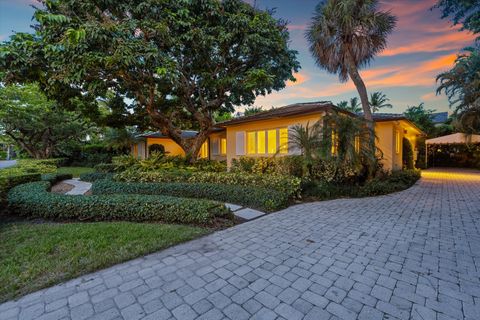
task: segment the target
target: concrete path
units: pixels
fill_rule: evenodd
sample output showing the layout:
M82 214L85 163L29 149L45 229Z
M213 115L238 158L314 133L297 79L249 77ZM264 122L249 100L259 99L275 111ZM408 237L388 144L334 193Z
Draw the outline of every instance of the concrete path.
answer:
M243 207L242 206L228 203L224 204L232 211L235 216L243 219L249 221L247 220L252 220L260 217L266 214L265 213L254 209Z
M479 319L480 311L480 172L444 170L426 171L421 182L405 192L373 198L336 200L298 205L152 255L130 261L0 305L0 319L265 319L369 319L420 319L424 320Z
M81 181L77 178L73 178L75 179L70 179L62 181L63 182L74 186L75 187L71 190L65 193L67 195L83 195L91 189L92 185L92 183Z
M16 164L16 160L0 160L0 169L2 169L14 166Z

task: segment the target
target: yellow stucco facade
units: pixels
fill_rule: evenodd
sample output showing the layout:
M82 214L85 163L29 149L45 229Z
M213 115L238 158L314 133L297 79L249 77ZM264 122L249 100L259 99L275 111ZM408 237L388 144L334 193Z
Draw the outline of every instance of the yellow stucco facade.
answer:
M219 130L211 134L205 143L199 155L200 157L215 160L226 160L229 167L233 159L245 156L252 157L262 157L301 154L291 143L291 128L296 125L311 126L323 118L326 112L318 112L305 115L286 116L269 119L249 121L225 126L223 131ZM418 137L423 133L406 119L379 121L375 123L376 145L383 155L383 169L388 170L402 170L403 137L407 138L415 150ZM132 154L137 157L144 158L148 156L148 147L153 144L163 144L167 155L186 155L182 148L172 140L168 138L153 138L149 137L132 147ZM414 152L415 160L418 154ZM143 142L144 147L140 146Z

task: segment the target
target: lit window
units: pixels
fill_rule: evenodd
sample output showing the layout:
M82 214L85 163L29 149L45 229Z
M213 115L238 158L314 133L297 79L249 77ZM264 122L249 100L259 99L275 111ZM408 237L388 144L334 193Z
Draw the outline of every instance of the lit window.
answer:
M286 128L280 128L279 131L279 152L282 154L287 154L288 152L288 129Z
M226 138L221 138L220 143L220 150L222 155L225 155L226 154L227 146L227 142Z
M271 154L276 154L277 150L277 130L275 129L273 130L268 130L267 135L268 133L268 153Z
M256 154L256 132L247 132L247 153L250 154Z
M331 153L332 155L336 155L338 151L338 134L335 129L332 129L331 138Z
M398 129L396 132L396 143L395 145L396 149L396 153L398 154L400 153L401 143L400 131Z
M264 131L258 131L257 134L257 153L260 154L265 154L266 152L266 132Z
M354 148L355 146L355 151L356 153L360 153L360 138L359 136L355 136L355 143Z

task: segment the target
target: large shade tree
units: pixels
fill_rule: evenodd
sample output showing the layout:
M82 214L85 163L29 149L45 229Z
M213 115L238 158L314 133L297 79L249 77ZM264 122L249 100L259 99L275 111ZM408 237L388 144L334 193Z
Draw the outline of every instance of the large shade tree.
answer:
M0 87L0 134L8 137L10 141L17 145L31 157L38 159L45 159L59 154L67 143L78 142L86 138L90 128L89 124L85 122L79 114L60 109L55 102L47 99L35 84L21 86L19 85L12 85L4 87Z
M61 0L44 0L44 8L36 10L35 17L38 22L35 35L18 35L1 49L2 66L7 73L5 80L11 82L38 79L45 91L60 101L76 99L77 105L91 113L97 112L93 101L113 91L117 98L112 108L117 110L116 114L134 114L178 143L185 151L189 159L194 159L214 125L213 115L217 112L232 112L235 105L251 105L257 96L285 88L285 80L294 80L293 74L299 67L295 52L288 47L289 35L285 21L273 18L272 12L259 10L240 0ZM186 139L180 134L186 124L199 131L195 139Z
M310 44L310 50L318 65L329 72L339 76L340 81L345 82L351 79L359 92L365 119L369 121L371 129L373 129L372 114L370 108L366 86L358 70L366 66L379 53L387 46L387 35L392 32L396 23L396 18L388 12L380 11L378 7L378 0L326 0L317 5L313 18L306 33L306 37Z

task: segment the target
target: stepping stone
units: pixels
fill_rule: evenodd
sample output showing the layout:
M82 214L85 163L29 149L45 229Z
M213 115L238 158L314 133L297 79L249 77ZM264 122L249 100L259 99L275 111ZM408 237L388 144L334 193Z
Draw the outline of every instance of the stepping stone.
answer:
M242 206L237 205L229 203L225 203L225 206L231 210L232 211L236 211L242 208Z
M262 216L266 214L265 213L260 211L248 208L247 208L234 212L234 215L241 218L248 220L251 220Z

